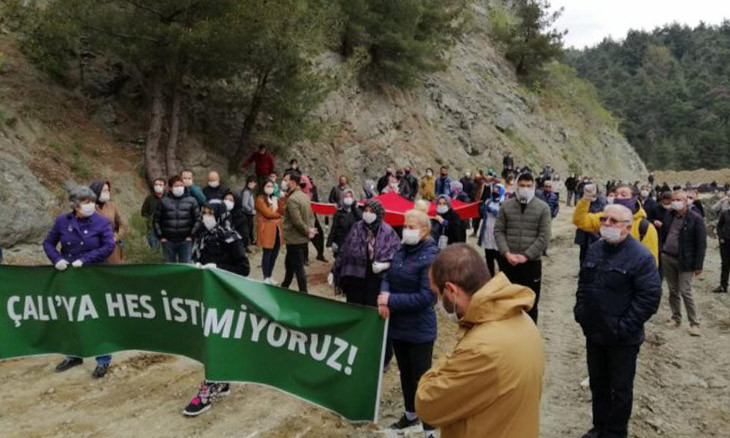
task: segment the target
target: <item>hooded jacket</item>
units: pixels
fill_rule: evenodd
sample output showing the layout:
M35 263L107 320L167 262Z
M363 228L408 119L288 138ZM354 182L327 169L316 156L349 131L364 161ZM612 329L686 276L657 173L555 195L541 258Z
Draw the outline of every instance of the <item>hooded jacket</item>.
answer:
M345 241L345 240L353 225L362 219L360 211L355 203L349 206L344 204L344 199L349 193L355 200L354 193L350 188L344 189L338 202L338 208L333 218L332 226L326 242L326 247L331 248L333 243L340 249Z
M122 242L129 228L128 222L120 213L119 209L114 202L110 200L104 203L100 203L99 199L104 186L107 185L111 188L111 184L107 181L95 181L88 187L97 195L96 212L108 219L111 225L114 234L115 246L114 250L106 262L110 264L121 264L124 260Z
M533 306L535 295L529 288L511 283L503 273L500 273L474 294L465 315L460 319L457 343L452 353L421 377L416 396L416 410L421 421L440 428L442 438L535 438L539 436L540 404L544 366L543 342L536 326L525 312Z
M633 217L633 224L631 232L632 237L647 247L654 257L658 266L659 248L659 243L658 234L653 224L649 223L643 239L640 239L640 229L642 221L648 217L643 207L639 206ZM602 212L598 213L589 213L590 201L584 199L580 199L577 204L574 211L572 220L574 225L578 228L589 233L599 233L601 225L600 219L606 215Z

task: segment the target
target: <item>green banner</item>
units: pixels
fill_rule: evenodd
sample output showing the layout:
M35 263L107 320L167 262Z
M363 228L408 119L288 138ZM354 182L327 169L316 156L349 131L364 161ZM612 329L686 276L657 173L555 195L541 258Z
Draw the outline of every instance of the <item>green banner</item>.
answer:
M187 265L99 265L59 272L52 267L0 266L0 359L54 353L88 357L128 350L141 350L187 356L204 364L206 378L215 381L253 382L274 387L335 412L352 421L377 421L385 329L385 323L373 308L358 306L269 286L219 269L200 269Z

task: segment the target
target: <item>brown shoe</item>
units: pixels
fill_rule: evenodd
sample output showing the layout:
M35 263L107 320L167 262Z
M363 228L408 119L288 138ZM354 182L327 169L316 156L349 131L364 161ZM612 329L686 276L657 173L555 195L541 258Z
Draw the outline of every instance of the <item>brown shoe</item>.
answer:
M690 326L689 329L689 334L692 336L697 337L701 336L701 334L699 326Z
M665 323L668 328L676 328L680 327L681 323L676 321L672 319L671 319Z

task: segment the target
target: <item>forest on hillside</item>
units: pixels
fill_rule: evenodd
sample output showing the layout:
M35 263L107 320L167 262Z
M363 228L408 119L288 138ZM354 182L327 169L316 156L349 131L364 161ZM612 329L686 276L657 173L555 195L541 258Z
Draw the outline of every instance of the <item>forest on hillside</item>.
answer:
M622 131L650 169L692 169L701 167L712 169L730 167L730 21L726 20L721 24L714 26L701 23L693 28L675 23L658 28L650 32L631 30L623 41L606 39L596 46L579 51L573 50L566 53L567 62L575 67L579 75L594 84L604 105L619 118Z

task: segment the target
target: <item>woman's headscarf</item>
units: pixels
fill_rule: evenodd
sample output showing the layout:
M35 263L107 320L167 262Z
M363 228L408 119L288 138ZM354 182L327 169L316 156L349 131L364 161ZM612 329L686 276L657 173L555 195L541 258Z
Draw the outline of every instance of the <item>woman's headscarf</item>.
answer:
M200 260L203 251L206 246L215 242L229 242L233 240L241 239L241 237L236 231L232 229L230 223L227 219L227 209L224 203L219 201L217 202L208 202L203 206L209 208L213 212L216 222L215 227L209 230L204 227L201 234L196 240L194 244L193 253L195 260Z
M379 229L380 225L384 219L385 211L384 207L379 201L374 199L371 199L365 202L365 206L371 207L376 215L376 220L370 224L366 224L366 227L373 232Z
M338 200L337 208L338 210L347 211L351 211L355 206L354 202L355 198L354 191L351 189L347 188L342 191L342 195L339 201ZM349 206L344 203L344 198L349 194L351 195L353 200L353 204L349 205Z
M300 186L301 189L303 193L307 194L311 199L312 196L312 191L313 185L308 175L301 175Z

